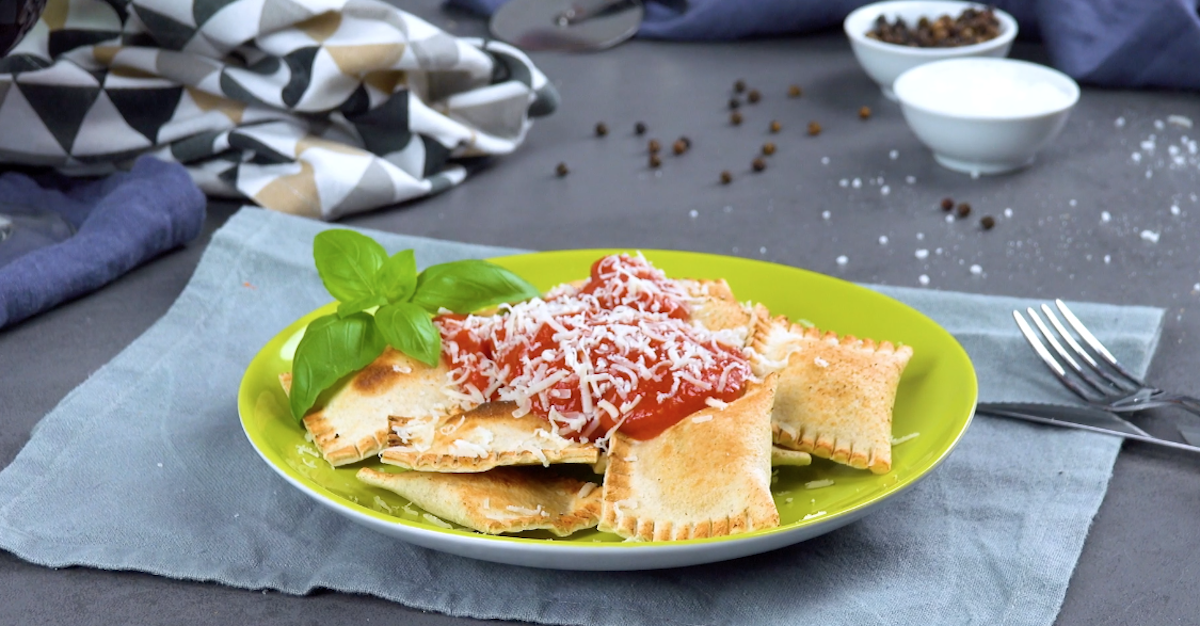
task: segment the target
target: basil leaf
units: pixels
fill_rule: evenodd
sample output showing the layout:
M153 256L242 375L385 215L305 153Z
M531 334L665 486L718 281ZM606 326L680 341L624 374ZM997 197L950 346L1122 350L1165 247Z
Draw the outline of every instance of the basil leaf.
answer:
M419 275L416 290L411 302L431 312L436 312L441 306L457 313L469 313L485 307L505 302L514 302L539 296L540 292L532 285L510 271L488 262L480 260L462 260L428 267Z
M414 290L417 282L417 275L414 251L410 249L398 252L387 259L382 266L378 275L380 285L387 302L401 302L407 300Z
M339 303L337 310L337 316L343 318L355 313L388 303L384 295L378 294L372 294L350 302Z
M413 358L432 367L437 365L441 351L441 338L440 333L432 321L428 312L414 304L402 302L383 305L375 314L375 323L380 333L391 346Z
M381 293L377 274L388 257L383 247L368 236L349 230L330 230L319 233L314 239L313 254L317 270L326 288L333 297L342 302L353 302Z
M332 314L312 321L297 347L292 364L292 383L289 401L293 416L299 421L312 407L320 393L331 386L344 376L367 366L384 350L385 344L370 315L360 312L341 318Z

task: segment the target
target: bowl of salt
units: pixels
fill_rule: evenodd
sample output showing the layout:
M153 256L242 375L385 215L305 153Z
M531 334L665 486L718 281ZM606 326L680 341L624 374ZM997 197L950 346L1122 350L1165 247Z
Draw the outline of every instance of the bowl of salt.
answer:
M894 86L906 122L920 141L932 150L936 161L948 169L974 175L1000 174L1031 166L1037 153L1052 142L1061 131L1080 95L1079 87L1071 78L1056 70L1029 62L999 58L961 58L929 63L909 70L896 79Z

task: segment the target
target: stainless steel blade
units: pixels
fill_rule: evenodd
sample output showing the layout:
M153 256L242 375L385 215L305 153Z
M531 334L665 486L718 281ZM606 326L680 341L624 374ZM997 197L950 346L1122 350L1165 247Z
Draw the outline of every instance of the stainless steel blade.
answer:
M1200 446L1187 444L1154 437L1138 427L1114 414L1098 409L1074 406L1033 403L980 403L975 412L1063 427L1075 428L1178 449L1200 452ZM1200 439L1200 431L1194 434Z

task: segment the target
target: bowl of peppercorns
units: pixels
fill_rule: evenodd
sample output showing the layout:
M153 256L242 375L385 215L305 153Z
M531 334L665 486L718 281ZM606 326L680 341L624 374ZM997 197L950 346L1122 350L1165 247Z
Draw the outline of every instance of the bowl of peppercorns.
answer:
M891 0L867 5L852 12L845 18L843 26L857 60L866 72L881 88L886 97L896 100L892 87L896 78L909 69L930 62L959 57L1006 57L1019 29L1016 20L1004 11L976 3L951 0Z

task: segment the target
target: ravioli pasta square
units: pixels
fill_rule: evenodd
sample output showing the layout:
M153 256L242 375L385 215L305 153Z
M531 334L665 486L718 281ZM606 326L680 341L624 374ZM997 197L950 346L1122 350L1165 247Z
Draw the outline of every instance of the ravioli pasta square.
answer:
M787 338L780 338L774 349L785 351L786 361L779 370L779 385L772 414L772 425L776 444L879 474L887 473L891 468L891 436L892 412L901 376L913 352L909 346L897 346L887 341L878 342L792 325ZM781 356L778 352L767 356Z
M467 474L449 474L406 471L393 473L364 468L356 474L360 481L398 494L433 515L487 534L511 533L532 530L547 530L558 536L565 536L596 525L600 509L600 491L596 484L551 474L540 468L497 468L486 472Z
M346 385L333 394L325 406L304 416L303 423L323 457L333 466L351 464L376 455L386 447L389 429L388 418L394 415L424 418L446 412L454 403L441 391L449 370L444 360L434 367L423 364L389 347L367 367L355 374ZM290 375L281 379L285 389L290 392Z
M603 490L603 504L598 529L629 538L646 541L666 541L729 535L777 526L780 519L770 492L772 449L769 417L776 386L774 375L759 383L751 383L742 397L722 407L713 407L691 414L651 440L637 440L617 432L612 438Z
M380 453L382 462L413 470L435 472L480 472L507 465L548 465L552 463L596 463L600 454L595 445L567 439L553 432L549 423L536 415L512 416L517 404L510 402L489 402L463 413L427 418L392 417L389 446Z

